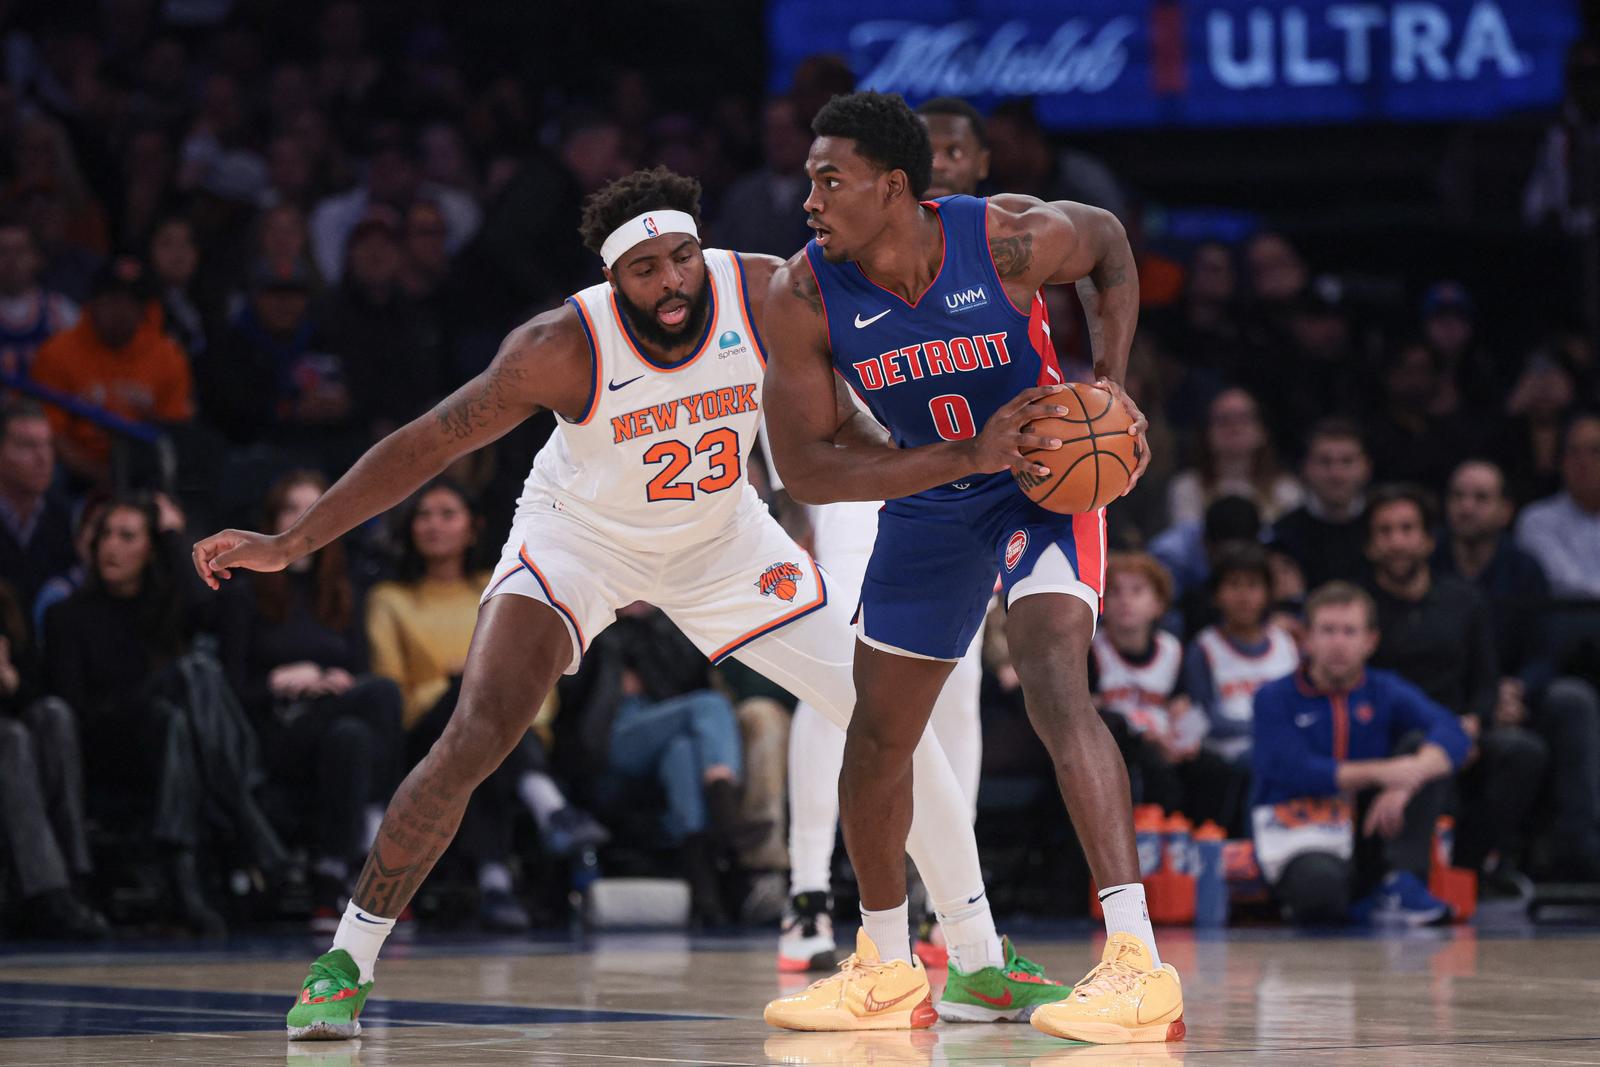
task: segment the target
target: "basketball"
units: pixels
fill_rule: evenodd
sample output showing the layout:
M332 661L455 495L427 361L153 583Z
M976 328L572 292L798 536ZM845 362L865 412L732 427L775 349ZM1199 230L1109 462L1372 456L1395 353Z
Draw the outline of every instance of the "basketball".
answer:
M1033 501L1050 511L1066 514L1088 512L1106 505L1124 492L1140 459L1138 440L1127 432L1132 422L1126 409L1109 390L1087 383L1068 383L1066 390L1053 398L1069 410L1066 416L1039 418L1023 426L1024 432L1057 437L1063 442L1059 449L1024 449L1022 455L1049 468L1051 473L1043 478L1029 473L1012 472L1023 492Z

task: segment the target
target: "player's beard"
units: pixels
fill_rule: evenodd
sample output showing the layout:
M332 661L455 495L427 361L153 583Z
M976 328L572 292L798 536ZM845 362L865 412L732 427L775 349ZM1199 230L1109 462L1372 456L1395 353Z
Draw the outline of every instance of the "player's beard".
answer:
M618 304L635 333L651 347L668 351L693 343L703 333L709 311L709 277L694 297L681 289L663 297L648 309L642 308L632 302L620 286L615 288ZM662 326L655 314L656 308L675 299L687 302L689 311L681 328L673 332Z

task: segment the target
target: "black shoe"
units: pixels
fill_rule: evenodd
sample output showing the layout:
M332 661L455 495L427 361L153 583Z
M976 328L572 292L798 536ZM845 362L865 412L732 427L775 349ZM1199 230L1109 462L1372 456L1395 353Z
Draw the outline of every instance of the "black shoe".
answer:
M547 850L551 855L561 857L575 855L586 849L599 849L611 840L610 832L590 814L569 804L553 813L542 830L543 839Z
M685 837L682 851L685 877L691 891L691 917L694 924L702 928L715 928L728 926L729 918L721 900L721 881L716 862L717 851L708 835L700 833Z
M531 920L526 910L511 893L504 890L488 890L481 894L479 907L480 923L484 929L501 933L523 933L531 928Z
M196 935L205 938L219 938L226 935L226 925L221 916L210 907L200 886L197 864L193 852L184 850L172 853L168 860L168 878L177 915Z
M1535 894L1534 882L1510 863L1503 860L1485 867L1480 876L1480 890L1486 899L1531 901Z
M30 917L26 930L43 940L97 941L110 936L110 927L104 916L78 899L72 892L66 889L44 891L28 901Z

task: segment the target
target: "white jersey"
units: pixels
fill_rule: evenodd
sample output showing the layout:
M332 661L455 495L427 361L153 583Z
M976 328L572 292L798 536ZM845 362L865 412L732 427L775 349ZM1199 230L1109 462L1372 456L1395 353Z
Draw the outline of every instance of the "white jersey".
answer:
M1228 759L1239 758L1250 749L1254 694L1265 684L1293 673L1299 667L1300 657L1293 637L1280 626L1266 627L1267 649L1259 655L1251 655L1240 651L1213 625L1202 630L1194 639L1205 655L1217 698L1218 731L1214 731L1210 743L1215 750Z
M1134 733L1166 734L1169 729L1168 702L1176 687L1182 665L1183 653L1181 642L1171 634L1158 629L1154 633L1154 654L1145 664L1134 664L1121 655L1103 631L1095 635L1091 645L1098 673L1097 692L1102 708L1125 717Z
M709 306L704 334L690 359L670 366L654 362L634 338L609 283L598 284L569 297L589 339L594 363L588 409L575 421L559 418L556 430L538 454L518 502L517 518L548 510L569 514L625 547L657 552L699 544L734 522L743 510L763 507L744 475L758 425L765 358L750 315L742 263L730 250L705 249Z

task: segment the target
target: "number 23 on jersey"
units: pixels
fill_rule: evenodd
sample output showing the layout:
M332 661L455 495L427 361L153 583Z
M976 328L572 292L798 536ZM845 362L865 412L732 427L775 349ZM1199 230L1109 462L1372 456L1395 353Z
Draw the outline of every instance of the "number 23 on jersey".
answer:
M741 470L739 437L732 428L719 427L706 432L691 446L682 440L668 439L655 442L643 453L643 461L647 466L661 464L661 468L646 485L646 497L649 502L693 500L697 490L703 494L718 493L733 486L740 480ZM696 457L703 454L707 456L709 473L697 480L679 480Z

